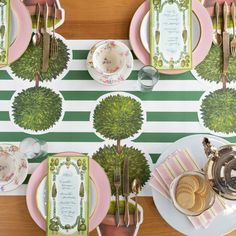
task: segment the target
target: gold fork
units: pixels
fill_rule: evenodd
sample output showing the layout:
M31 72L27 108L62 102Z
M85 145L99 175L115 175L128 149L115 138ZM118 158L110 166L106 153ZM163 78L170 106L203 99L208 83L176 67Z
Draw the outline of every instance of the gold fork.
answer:
M54 3L52 14L53 22L52 20L53 28L53 34L51 39L50 50L50 56L52 59L56 59L58 54L58 42L56 37L55 36L55 31L56 15L56 4Z
M114 174L114 185L116 190L115 203L115 222L117 227L118 227L120 223L120 219L119 204L119 189L121 185L121 172L120 167L115 167Z
M230 8L231 15L233 24L233 38L230 43L231 53L232 56L235 57L236 57L236 39L235 24L235 6L234 2L232 2Z

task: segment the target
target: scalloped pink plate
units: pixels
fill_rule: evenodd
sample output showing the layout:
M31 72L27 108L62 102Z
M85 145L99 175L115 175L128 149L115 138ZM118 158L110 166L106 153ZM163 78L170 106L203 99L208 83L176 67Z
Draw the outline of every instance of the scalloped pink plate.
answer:
M98 198L97 199L97 203L92 215L89 220L89 231L94 230L101 222L105 217L109 208L111 196L111 193L109 181L102 167L94 160L90 158L89 167L89 174L96 188ZM38 167L34 172L31 177L28 184L26 196L27 207L32 218L39 227L45 231L46 229L46 222L40 213L37 207L36 198L37 190L38 186L42 180L47 174L47 169L48 163L45 159ZM75 152L66 152L57 154L57 156L77 156L82 154Z
M192 9L196 16L199 22L201 30L201 36L197 46L193 52L193 57L192 61L193 65L193 68L197 66L200 62L202 62L207 55L211 47L212 42L213 28L211 19L207 11L201 3L197 0L192 0ZM146 50L143 45L140 36L140 29L142 21L145 16L150 9L149 1L145 1L137 10L134 15L131 22L129 34L130 42L132 48L137 57L142 63L146 65L150 65L150 54ZM167 74L181 74L187 71L181 70L160 70L160 73Z
M30 15L27 9L23 3L19 0L12 0L10 1L11 5L11 10L16 17L17 21L16 33L16 37L13 43L10 45L9 50L8 60L8 64L10 64L20 58L27 48L31 39L32 29L32 24ZM7 66L5 65L0 65L0 67Z

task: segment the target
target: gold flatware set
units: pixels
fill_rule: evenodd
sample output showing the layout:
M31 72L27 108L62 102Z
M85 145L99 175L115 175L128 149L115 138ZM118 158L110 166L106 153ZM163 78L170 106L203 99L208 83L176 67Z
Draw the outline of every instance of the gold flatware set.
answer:
M233 1L230 6L230 12L227 2L224 2L223 7L223 28L220 33L219 30L219 15L220 9L219 4L217 1L215 4L215 13L216 23L215 30L213 34L213 44L220 47L222 44L223 56L223 65L222 69L221 80L223 82L223 86L224 90L226 88L227 76L230 54L232 57L236 57L236 34L235 25L236 27L235 18L236 14L235 5ZM233 35L231 40L230 34L228 31L228 18L229 12L232 21L233 31Z
M236 37L235 33L236 35L235 28L235 14L236 16L235 5L233 1L230 8L230 10L232 19L233 27L233 38L230 43L231 53L233 57L236 57Z
M227 18L228 20L228 6L226 2L225 2L223 6L223 18L224 22L223 33L223 69L221 79L223 83L223 88L226 88L227 74L228 67L229 63L230 49L229 47L230 37L229 33L227 31L227 27L228 23Z
M120 222L120 218L119 201L119 191L121 184L121 172L120 167L116 167L114 171L114 185L116 190L115 201L115 222L117 227L119 226Z
M32 38L32 42L34 46L39 46L42 40L43 46L43 50L42 65L41 72L47 72L49 67L49 58L54 59L56 59L58 54L58 42L56 37L55 34L56 14L57 7L55 2L52 8L52 15L51 13L52 19L52 37L49 33L48 28L48 18L49 14L48 12L49 10L48 3L44 3L46 4L42 8L39 2L36 6L36 28L34 33L33 34ZM41 28L41 22L40 17L43 16L43 25ZM41 9L44 9L42 11L41 13Z
M123 179L122 179L121 170L119 166L116 166L114 172L114 179L113 183L115 187L115 216L114 214L115 219L115 223L118 228L120 225L120 203L119 194L122 180L123 180L123 195L125 200L124 213L124 223L126 227L129 227L130 223L129 201L130 193L129 171L129 158L125 157L123 165ZM134 212L133 219L135 228L136 227L139 221L138 210L138 194L140 193L141 189L141 183L139 179L135 178L132 183L131 189L135 196L135 201Z
M138 194L140 193L141 189L141 183L139 179L137 178L136 177L133 181L132 186L132 191L135 195L135 203L134 218L134 223L135 227L136 227L139 221L138 212Z
M219 22L219 4L220 3L216 2L215 7L216 24L215 30L213 34L213 42L216 46L220 46L222 43L222 36L219 32L218 30Z

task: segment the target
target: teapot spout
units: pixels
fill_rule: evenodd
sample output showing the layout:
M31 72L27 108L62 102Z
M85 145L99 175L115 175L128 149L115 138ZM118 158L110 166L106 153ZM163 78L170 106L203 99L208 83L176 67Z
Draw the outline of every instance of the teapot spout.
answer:
M203 144L204 150L207 157L208 158L213 159L213 160L218 158L219 157L218 150L217 148L212 145L208 138L204 137L202 144Z

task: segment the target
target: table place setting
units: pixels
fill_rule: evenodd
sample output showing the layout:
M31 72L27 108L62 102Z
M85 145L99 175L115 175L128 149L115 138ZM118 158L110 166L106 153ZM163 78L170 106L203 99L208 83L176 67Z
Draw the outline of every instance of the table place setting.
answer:
M110 39L85 40L71 39L58 28L67 20L63 27L74 24L69 10L75 3L64 3L62 7L59 0L2 0L0 5L0 202L2 196L25 196L27 213L44 236L80 235L84 236L95 233L100 236L133 236L145 234L144 229L148 223L150 209L159 214L172 229L189 236L221 236L236 230L236 160L236 85L235 81L236 51L236 2L231 0L204 1L194 0L145 0L130 17L129 40ZM153 232L149 231L148 235L158 235L159 222L153 220ZM150 205L142 204L150 196L154 204ZM6 236L12 233L4 232Z

